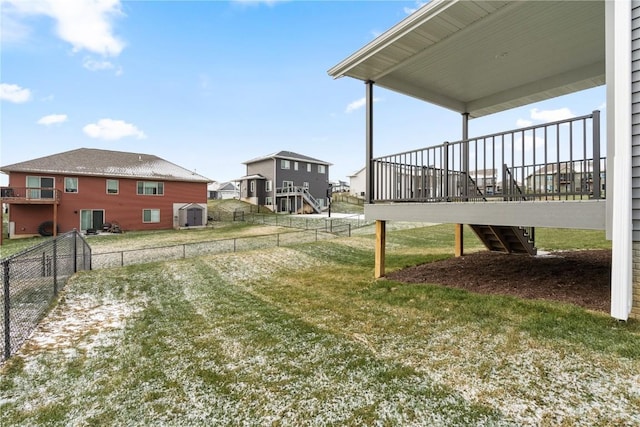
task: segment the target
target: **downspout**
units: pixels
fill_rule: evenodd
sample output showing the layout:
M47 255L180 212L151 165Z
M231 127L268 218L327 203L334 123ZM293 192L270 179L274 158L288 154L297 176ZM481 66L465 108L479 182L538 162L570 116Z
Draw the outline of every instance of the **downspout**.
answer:
M370 204L373 203L374 197L373 174L373 96L373 88L374 82L370 80L365 82L366 88L366 160L365 183L365 201Z
M607 129L614 144L613 171L612 218L611 230L612 240L611 307L611 316L621 320L627 320L632 308L632 231L632 175L631 148L632 144L631 129L631 2L619 2L605 2L606 48L607 71L612 70L612 73L607 73L607 84L608 98L614 101L607 107L608 124Z

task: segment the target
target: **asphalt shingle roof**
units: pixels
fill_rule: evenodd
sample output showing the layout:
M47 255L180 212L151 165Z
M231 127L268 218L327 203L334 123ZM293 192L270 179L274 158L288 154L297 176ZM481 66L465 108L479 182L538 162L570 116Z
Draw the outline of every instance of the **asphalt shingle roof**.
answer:
M16 172L61 174L133 178L158 179L180 181L211 182L212 180L154 155L96 149L81 148L78 149L0 167L0 171L7 173Z
M281 151L256 158L243 162L243 164L249 164L253 163L267 159L284 159L298 161L302 161L325 165L329 166L331 163L293 152L289 151Z

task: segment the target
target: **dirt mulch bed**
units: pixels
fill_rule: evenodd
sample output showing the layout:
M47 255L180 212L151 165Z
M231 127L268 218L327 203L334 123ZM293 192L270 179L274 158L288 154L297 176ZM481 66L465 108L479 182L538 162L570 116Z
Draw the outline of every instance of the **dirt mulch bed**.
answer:
M514 255L492 252L483 252L473 253L460 257L420 265L389 273L386 278L407 283L427 283L465 289L472 292L491 294L511 295L529 299L540 299L560 301L575 304L592 310L610 312L610 288L611 250L586 250L549 253L533 257L526 255Z

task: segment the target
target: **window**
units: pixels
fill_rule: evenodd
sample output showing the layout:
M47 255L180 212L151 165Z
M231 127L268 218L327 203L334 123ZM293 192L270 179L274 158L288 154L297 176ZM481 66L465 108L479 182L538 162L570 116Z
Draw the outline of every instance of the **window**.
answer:
M299 164L296 160L296 162L294 162L294 169L296 172L299 168Z
M137 195L163 195L163 182L157 182L137 181Z
M293 181L283 181L282 190L284 192L291 192L293 189Z
M54 178L50 177L30 176L26 176L26 187L30 189L27 192L27 198L32 199L54 199Z
M281 162L281 169L290 169L290 162L291 161L282 159Z
M309 163L307 163L307 172L311 172L312 170L312 165Z
M271 180L267 180L265 186L265 191L267 192L271 192L272 190L272 182Z
M80 230L85 231L89 229L102 229L104 222L104 210L97 209L99 210L80 210Z
M265 200L265 204L266 206L270 206L273 205L273 198L271 197L266 197Z
M250 181L250 191L251 193L255 193L255 181L251 180L253 181Z
M324 174L326 170L326 169L325 165L318 165L318 173L320 173Z
M64 180L64 189L65 193L77 193L78 191L78 178L76 177L65 177Z
M143 223L159 223L160 221L160 210L158 209L143 209Z
M109 194L118 194L119 192L119 181L116 179L107 179L106 182L106 193Z
M309 187L309 182L303 182L303 188L307 189L308 191Z

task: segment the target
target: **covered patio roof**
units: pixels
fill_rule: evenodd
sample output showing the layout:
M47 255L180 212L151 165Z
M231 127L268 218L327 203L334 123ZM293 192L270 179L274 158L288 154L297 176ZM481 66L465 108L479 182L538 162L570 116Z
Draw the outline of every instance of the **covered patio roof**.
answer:
M539 101L605 84L605 1L506 1L432 0L432 1L332 68L328 72L334 79L346 76L364 81L462 113L469 113L470 117L479 117Z

